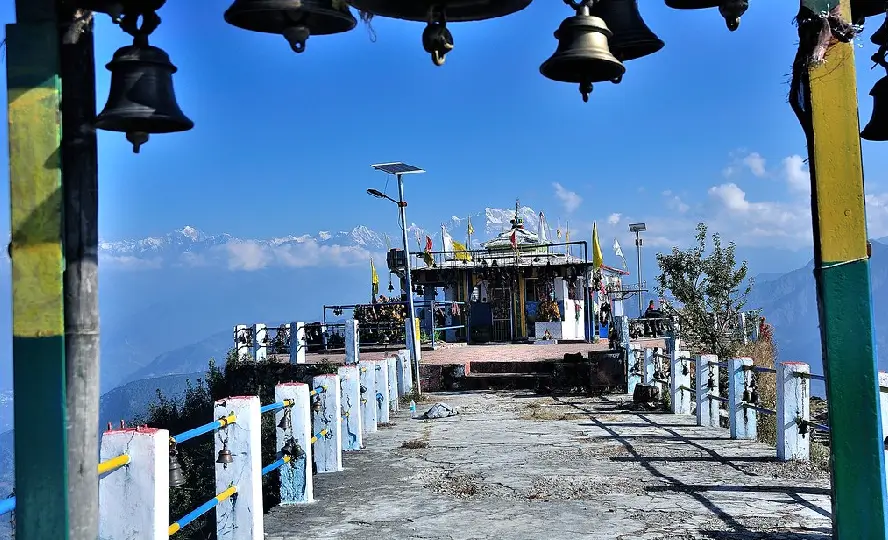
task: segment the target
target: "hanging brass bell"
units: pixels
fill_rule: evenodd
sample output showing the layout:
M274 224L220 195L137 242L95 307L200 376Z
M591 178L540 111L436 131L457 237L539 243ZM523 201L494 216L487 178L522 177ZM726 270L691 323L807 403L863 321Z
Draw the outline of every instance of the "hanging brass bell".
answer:
M739 26L741 17L748 10L748 0L665 0L665 4L672 9L691 10L718 8L720 13L725 20L729 31L735 31Z
M880 46L888 44L888 26L883 22L877 30L872 34L871 38L871 42L875 45Z
M645 23L639 11L637 0L599 0L590 10L590 15L601 18L614 36L608 42L610 52L621 62L637 59L657 52L664 47L664 42L658 38Z
M294 52L300 53L304 51L307 38L313 35L326 35L351 31L356 25L356 19L352 14L347 3L343 0L235 0L224 14L225 21L232 25L250 31L284 35Z
M285 411L281 420L277 425L278 428L286 431L290 429L292 425L290 415Z
M446 22L465 22L478 21L507 16L523 9L530 5L531 0L351 0L350 5L362 12L377 16L429 23L432 13L446 13Z
M119 23L121 19L124 10L124 6L121 0L79 0L77 6L82 9L102 13L109 15L115 24Z
M233 461L233 456L231 452L227 447L227 445L223 445L223 447L218 453L216 463L221 464L231 464Z
M179 461L175 450L171 450L169 460L169 483L170 487L179 487L185 484L186 482L181 465Z
M873 98L873 107L871 119L862 131L860 135L862 139L873 141L888 141L888 75L878 80L871 89L870 94Z
M866 18L882 15L885 15L888 5L888 1L884 0L851 0L850 5L852 20L861 25Z
M611 54L607 43L612 35L603 20L589 15L589 8L583 4L578 10L576 15L565 19L554 34L559 43L555 53L539 67L541 74L551 80L562 82L579 83L583 101L587 102L593 83L605 81L618 81L625 72L625 68L620 61Z
M293 459L299 459L305 456L305 452L297 442L292 438L286 439L286 441L281 450L282 455L286 455L291 457Z
M109 96L103 111L96 118L95 126L99 129L126 133L126 137L133 145L133 153L138 153L141 145L147 141L150 134L189 131L195 124L184 115L176 101L172 78L177 69L170 61L168 55L159 47L130 45L118 49L106 67L111 73L111 82Z

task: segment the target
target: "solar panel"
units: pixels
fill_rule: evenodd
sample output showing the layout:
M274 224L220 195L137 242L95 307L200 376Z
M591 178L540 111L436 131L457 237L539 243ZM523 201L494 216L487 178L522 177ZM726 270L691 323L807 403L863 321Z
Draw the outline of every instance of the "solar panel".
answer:
M372 165L373 168L391 174L423 173L425 171L421 168L399 162L394 162L392 163L388 163Z

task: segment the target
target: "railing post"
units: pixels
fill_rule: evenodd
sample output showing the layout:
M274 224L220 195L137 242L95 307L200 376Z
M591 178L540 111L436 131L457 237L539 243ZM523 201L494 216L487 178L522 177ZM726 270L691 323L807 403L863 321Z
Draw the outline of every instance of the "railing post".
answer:
M305 322L290 322L290 364L302 364L306 363L306 359L305 355L306 351L305 328Z
M164 429L144 428L136 428L109 431L102 433L100 462L126 454L130 459L130 464L107 474L99 479L99 538L112 540L135 538L150 540L166 540L169 536L169 431Z
M356 364L339 367L338 374L340 378L342 421L343 430L342 441L343 449L353 451L361 450L363 445L361 401L359 368Z
M748 341L747 333L745 327L745 313L741 312L737 314L738 322L738 327L740 335L738 337L740 341L743 345L747 345Z
M402 350L397 352L396 363L397 361L397 379L398 393L399 397L409 394L413 392L412 371L410 360L410 355L408 350Z
M730 434L732 439L740 439L755 440L757 436L757 415L756 411L745 406L744 394L747 394L751 385L752 372L747 370L743 366L752 366L754 361L750 358L730 358L728 362L728 372L729 394L728 398Z
M759 339L759 318L753 319L751 334L751 340L756 343Z
M808 421L810 417L810 384L808 380L797 375L810 373L810 365L800 362L784 362L777 365L776 387L777 393L776 404L777 446L777 458L782 461L795 460L808 461L810 452L810 430L804 435L800 433L799 421Z
M265 361L267 358L267 336L268 334L266 325L262 323L256 323L254 327L254 357L257 362Z
M319 392L314 396L312 405L313 415L312 423L313 429L313 434L317 439L314 450L314 459L318 473L337 472L342 470L341 400L340 391L340 380L338 374L324 374L313 377L313 387ZM318 390L323 387L323 391Z
M250 341L250 337L247 325L239 324L234 327L235 345L237 360L242 361L252 359L252 345Z
M303 383L282 383L275 386L275 401L293 400L292 407L276 410L274 418L276 429L276 448L279 453L291 438L304 455L279 468L281 486L280 491L281 505L313 502L312 458L310 405L309 386ZM288 414L290 421L283 421Z
M879 396L880 418L881 418L882 432L884 437L888 438L888 373L884 372L878 372ZM888 485L888 476L886 476L886 485Z
M261 476L261 405L258 396L227 397L214 403L214 420L234 414L237 420L219 431L214 437L216 454L224 448L230 450L234 461L230 464L215 464L216 493L220 493L232 486L237 486L237 497L221 503L216 507L217 539L222 540L261 540L263 536L263 508Z
M360 338L359 331L359 322L353 318L345 321L344 337L345 345L345 364L349 365L353 365L358 363L360 359L359 356Z
M393 357L390 357L385 360L386 364L388 379L388 387L389 405L390 411L399 411L399 401L397 367L397 358Z
M696 379L696 395L697 407L696 412L697 426L720 427L719 401L710 396L720 396L719 383L719 370L717 364L719 356L711 354L696 355L695 367Z
M654 384L654 378L655 364L654 366L655 353L658 349L649 347L644 349L643 379L643 384L650 385Z
M673 350L670 354L670 382L671 408L673 414L691 414L691 393L688 389L690 386L689 352Z
M362 360L359 364L359 368L361 397L360 404L362 419L362 428L364 434L373 433L377 431L377 410L375 400L376 376L375 367L372 361Z
M388 377L388 369L386 360L373 361L375 373L375 391L373 395L373 400L377 408L377 422L381 424L385 424L389 422L389 400Z

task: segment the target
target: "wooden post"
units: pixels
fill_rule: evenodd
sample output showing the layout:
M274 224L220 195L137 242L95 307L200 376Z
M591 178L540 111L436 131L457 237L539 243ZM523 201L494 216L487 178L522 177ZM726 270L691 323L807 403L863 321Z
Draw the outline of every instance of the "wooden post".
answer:
M866 248L867 239L863 176L859 131L857 91L853 43L831 39L824 62L810 67L807 74L808 92L804 97L810 111L806 130L812 190L812 217L814 233L815 274L831 435L832 469L832 509L834 537L840 540L860 539L885 540L888 536L888 520L886 514L886 474L884 444L880 415L869 267ZM801 4L815 14L827 13L837 5L836 0L802 0ZM840 4L841 18L850 22L850 1L842 0Z
M16 5L16 24L6 26L10 203L11 209L11 244L13 332L14 408L15 427L16 537L20 540L69 539L67 413L63 283L63 203L60 140L61 81L58 22L55 0L17 0ZM87 511L97 512L97 501L85 500ZM97 435L93 442L93 460L97 459Z

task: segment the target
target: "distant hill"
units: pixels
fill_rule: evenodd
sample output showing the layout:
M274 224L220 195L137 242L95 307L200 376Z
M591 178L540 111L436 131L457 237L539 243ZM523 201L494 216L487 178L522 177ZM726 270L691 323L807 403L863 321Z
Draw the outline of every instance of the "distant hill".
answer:
M757 283L749 298L749 308L761 308L769 323L774 326L780 360L794 360L811 363L813 373L823 374L822 356L816 293L812 263L772 280ZM888 243L876 241L872 243L872 257L870 263L873 306L878 353L879 370L888 371Z

